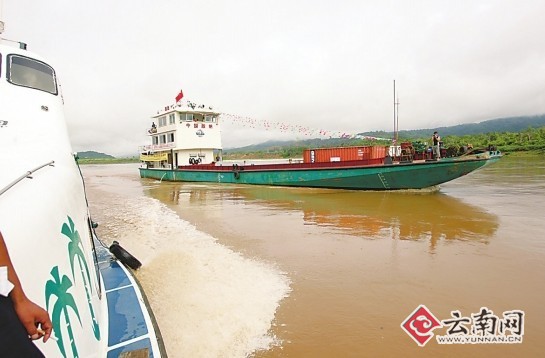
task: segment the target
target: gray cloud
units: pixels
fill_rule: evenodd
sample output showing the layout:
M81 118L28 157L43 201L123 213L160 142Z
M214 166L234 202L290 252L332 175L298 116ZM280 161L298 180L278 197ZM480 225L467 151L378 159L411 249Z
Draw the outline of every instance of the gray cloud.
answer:
M496 117L545 113L545 49L542 45L545 31L540 22L545 9L543 1L346 1L191 1L103 1L77 3L62 1L6 0L2 15L6 25L5 37L27 42L30 49L46 57L57 70L62 85L70 134L75 150L99 150L115 155L135 154L139 145L147 144L146 130L156 109L171 103L181 87L187 99L212 105L228 113L263 120L291 123L312 128L351 132L392 129L392 81L396 79L400 100L400 128L409 129L475 122ZM285 139L301 136L297 133L283 133L228 124L224 129L224 145L229 147L246 145L268 139Z

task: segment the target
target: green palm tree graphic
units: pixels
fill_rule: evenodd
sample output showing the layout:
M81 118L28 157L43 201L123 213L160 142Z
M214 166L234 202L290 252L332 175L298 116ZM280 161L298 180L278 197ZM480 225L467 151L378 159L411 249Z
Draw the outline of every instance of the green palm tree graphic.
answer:
M61 232L69 238L68 248L70 265L71 265L72 275L75 284L76 281L74 273L75 260L78 260L80 271L84 284L88 304L92 320L92 326L94 335L97 340L100 340L100 331L98 323L94 313L93 307L91 301L91 294L92 288L90 284L90 276L88 267L84 255L81 241L79 233L75 229L73 220L68 215L68 224L64 223Z
M66 324L68 336L72 351L73 357L78 357L78 353L74 338L69 316L68 313L68 308L72 308L74 310L81 326L81 321L75 301L72 294L68 293L68 289L72 287L72 283L68 277L64 274L61 281L58 265L51 270L51 274L54 280L48 280L45 287L46 301L46 308L49 313L49 299L52 295L57 297L51 314L54 333L57 339L57 344L63 356L66 357L66 354L63 342L63 337L61 329L61 313L64 314L64 320Z

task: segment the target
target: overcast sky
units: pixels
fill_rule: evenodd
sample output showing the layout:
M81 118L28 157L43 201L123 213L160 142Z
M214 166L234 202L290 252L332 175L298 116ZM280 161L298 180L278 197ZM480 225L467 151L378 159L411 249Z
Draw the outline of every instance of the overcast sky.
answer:
M545 0L469 0L406 1L238 0L104 0L82 1L58 0L1 0L3 4L1 15L6 27L3 37L28 43L28 49L44 56L57 71L65 100L65 110L74 151L95 150L118 156L137 154L139 145L150 144L146 131L156 110L171 103L182 88L186 99L213 106L223 112L262 121L296 124L310 128L353 133L364 131L393 129L393 79L398 90L400 129L417 129L476 122L494 118L545 113ZM224 147L237 147L273 139L301 138L301 133L269 131L225 121L223 135Z

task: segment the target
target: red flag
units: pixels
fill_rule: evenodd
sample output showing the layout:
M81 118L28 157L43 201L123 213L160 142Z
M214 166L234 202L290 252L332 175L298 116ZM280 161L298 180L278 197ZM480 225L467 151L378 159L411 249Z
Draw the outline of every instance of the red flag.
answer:
M183 93L181 89L180 92L175 98L176 102L179 102L183 97Z

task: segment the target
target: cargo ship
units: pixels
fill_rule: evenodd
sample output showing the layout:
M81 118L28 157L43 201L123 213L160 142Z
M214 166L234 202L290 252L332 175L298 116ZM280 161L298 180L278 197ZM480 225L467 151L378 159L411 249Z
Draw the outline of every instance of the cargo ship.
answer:
M416 143L403 143L399 145L326 148L310 148L305 150L302 159L279 161L275 163L264 163L257 161L224 161L221 137L221 122L222 114L209 106L188 101L181 101L180 93L175 104L164 107L152 117L152 126L147 130L152 144L140 147L140 159L142 163L139 169L141 178L149 178L168 181L222 183L277 186L327 188L358 190L392 190L429 188L458 178L501 158L501 153L493 148L470 151L459 156L445 157L437 161L429 150L418 151Z

